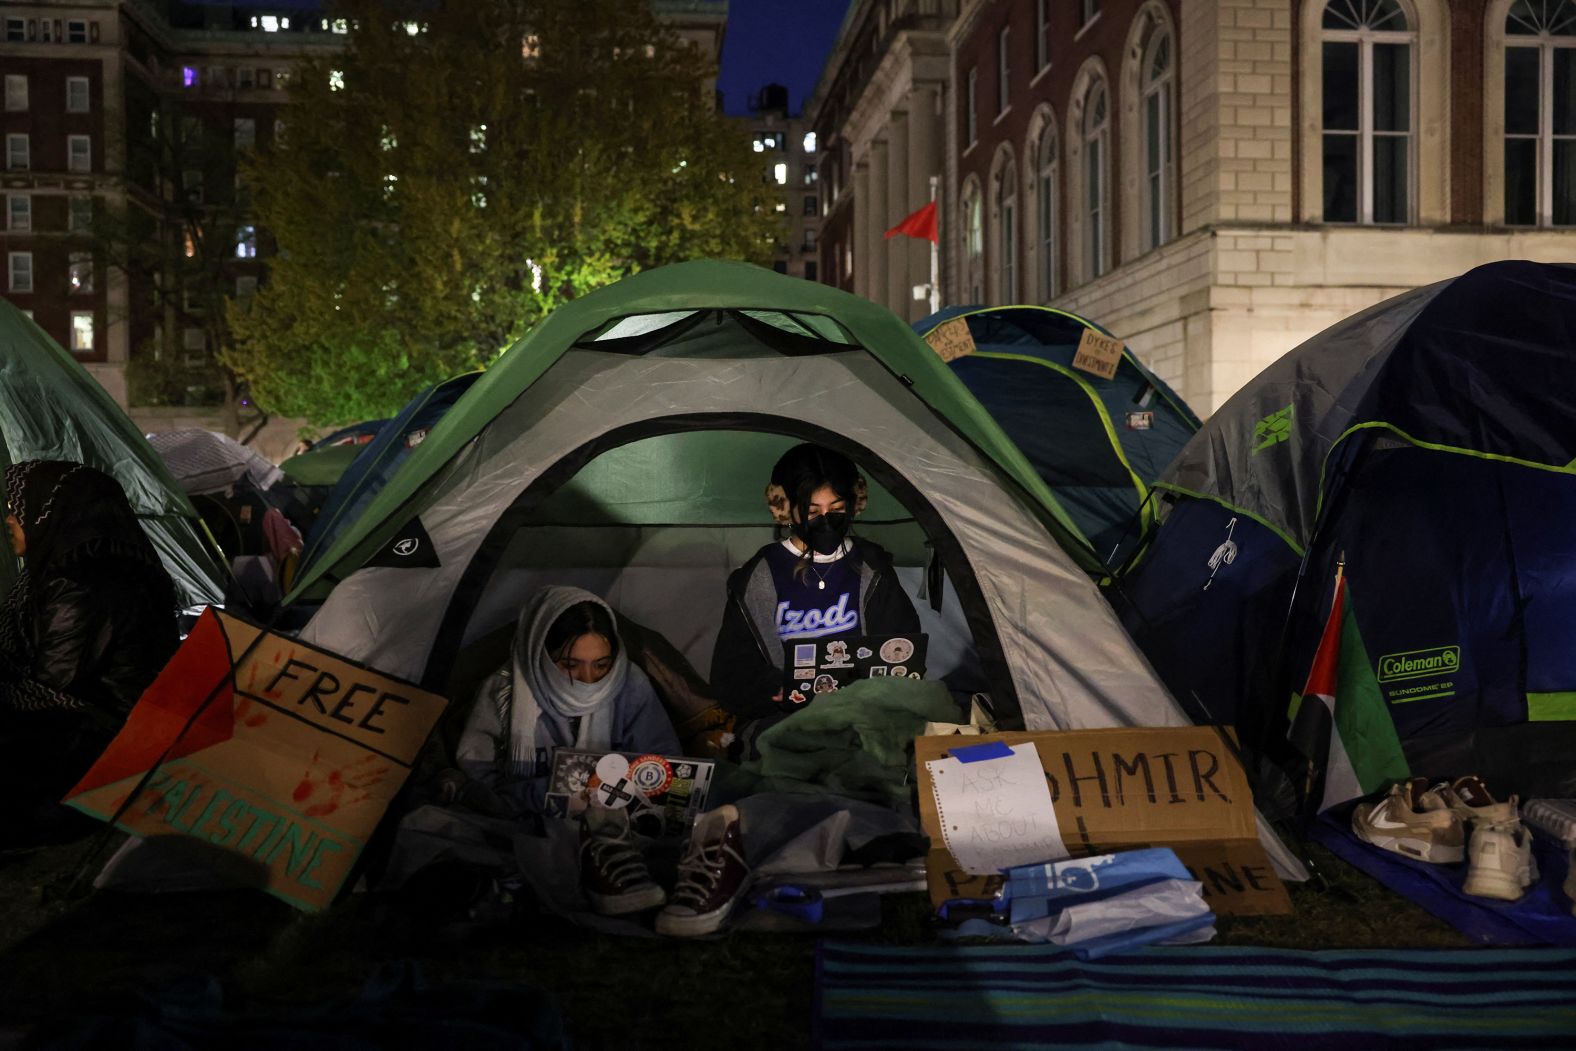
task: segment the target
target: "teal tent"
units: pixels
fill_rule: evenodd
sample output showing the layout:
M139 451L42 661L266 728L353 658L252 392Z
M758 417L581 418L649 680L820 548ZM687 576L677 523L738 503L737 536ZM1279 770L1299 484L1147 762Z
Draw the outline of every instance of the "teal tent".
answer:
M109 473L120 483L176 585L182 603L186 608L223 602L226 574L217 555L203 534L200 518L158 455L100 384L71 356L10 302L0 300L0 469L28 459L54 459L81 462ZM8 549L0 554L0 591L9 586L18 568Z

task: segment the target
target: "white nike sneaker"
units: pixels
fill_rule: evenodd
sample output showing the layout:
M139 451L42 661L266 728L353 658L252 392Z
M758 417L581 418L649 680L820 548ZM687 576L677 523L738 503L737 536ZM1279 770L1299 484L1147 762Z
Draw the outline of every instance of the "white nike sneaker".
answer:
M1426 778L1414 777L1393 786L1388 795L1378 801L1359 804L1352 814L1352 829L1359 838L1379 848L1429 863L1447 864L1461 861L1465 855L1465 837L1461 818L1448 808L1423 809L1422 798L1429 788Z

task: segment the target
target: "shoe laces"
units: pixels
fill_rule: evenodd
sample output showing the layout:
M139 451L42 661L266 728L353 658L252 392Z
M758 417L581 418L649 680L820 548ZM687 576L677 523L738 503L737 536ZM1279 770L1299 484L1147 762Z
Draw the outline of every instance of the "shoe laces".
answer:
M622 837L594 837L590 840L589 847L593 863L608 881L620 885L649 879L648 870L644 859L639 850L626 838Z
M678 879L671 900L678 904L701 905L716 888L720 881L725 863L725 851L729 850L725 841L720 839L712 842L692 843L678 866Z

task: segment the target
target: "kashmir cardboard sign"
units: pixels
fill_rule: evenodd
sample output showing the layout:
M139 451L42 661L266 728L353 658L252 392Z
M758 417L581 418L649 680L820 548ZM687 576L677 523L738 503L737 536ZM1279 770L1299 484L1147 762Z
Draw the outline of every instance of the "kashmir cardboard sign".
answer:
M1113 379L1122 358L1123 346L1121 341L1086 328L1078 343L1072 365L1076 368L1108 380Z
M219 870L310 912L330 904L393 797L399 791L447 703L443 698L321 650L210 608L132 711L123 729L64 801L79 811L146 838L173 837L188 855L200 848Z
M942 758L952 749L996 741L1007 745L1034 744L1063 843L1070 856L1078 857L1158 846L1172 847L1203 886L1206 899L1218 915L1273 915L1290 913L1290 899L1258 841L1257 822L1246 775L1220 731L1210 727L1134 728L1054 732L1009 732L967 737L920 737L914 741L921 817L933 845L926 864L932 903L993 897L1003 877L968 873L947 850L927 762Z
M944 323L931 330L924 338L945 363L975 352L977 348L965 318L955 318Z

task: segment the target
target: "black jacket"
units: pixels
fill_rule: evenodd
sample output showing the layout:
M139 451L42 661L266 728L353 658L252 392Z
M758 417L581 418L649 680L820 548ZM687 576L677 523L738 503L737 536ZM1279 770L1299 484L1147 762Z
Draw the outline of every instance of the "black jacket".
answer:
M720 705L743 721L781 714L783 709L772 699L783 687L782 649L775 630L776 591L764 555L773 545L767 545L729 577L727 599L711 664L711 688ZM848 557L856 560L860 571L860 633L868 635L916 634L920 629L919 617L897 578L890 555L875 542L856 538Z
M31 677L45 686L84 701L104 713L124 718L179 645L175 611L164 607L146 585L144 575L116 560L94 559L42 580L36 615L28 627L33 647Z

